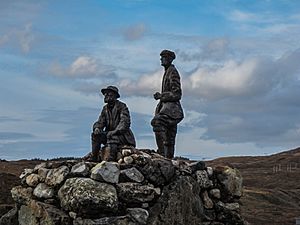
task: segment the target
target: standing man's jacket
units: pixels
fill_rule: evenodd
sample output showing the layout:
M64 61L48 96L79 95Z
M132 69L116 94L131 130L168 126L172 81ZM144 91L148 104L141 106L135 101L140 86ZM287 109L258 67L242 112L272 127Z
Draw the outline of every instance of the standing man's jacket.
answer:
M161 95L162 95L160 101L157 106L156 109L155 114L163 114L168 116L174 119L181 121L184 117L183 111L180 102L182 94L181 86L180 81L180 77L178 72L174 65L170 65L168 69L165 72L163 77Z
M109 110L107 105L104 106L97 122L95 122L93 126L93 130L95 130L95 128L99 128L101 130L106 132L116 130L120 140L125 140L126 143L121 143L119 144L124 144L136 147L136 144L134 136L130 128L130 116L129 111L125 103L122 102L118 100L115 103L114 107L110 110Z

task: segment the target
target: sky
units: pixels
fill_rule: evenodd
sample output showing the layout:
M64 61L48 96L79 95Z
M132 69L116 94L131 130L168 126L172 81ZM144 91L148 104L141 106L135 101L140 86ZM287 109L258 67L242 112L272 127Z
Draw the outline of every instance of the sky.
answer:
M181 101L186 118L179 124L176 140L176 155L196 159L210 159L226 156L255 155L266 155L300 146L300 1L296 0L184 0L161 1L151 0L126 0L52 1L34 0L10 1L0 0L0 158L9 160L62 157L80 157L86 155L91 149L90 136L93 123L96 121L103 106L103 96L99 93L100 89L112 84L119 88L122 102L127 103L131 116L131 126L137 142L137 148L157 149L150 123L157 101L153 99L153 93L160 91L163 72L159 54L164 48L176 52L174 63L180 74L183 94Z

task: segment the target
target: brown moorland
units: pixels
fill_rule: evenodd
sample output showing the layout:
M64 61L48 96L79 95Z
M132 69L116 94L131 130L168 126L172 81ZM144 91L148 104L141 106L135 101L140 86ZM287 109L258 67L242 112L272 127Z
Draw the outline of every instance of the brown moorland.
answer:
M253 225L295 225L295 221L297 217L300 217L300 148L295 149L268 156L257 156L251 157L247 156L243 157L231 157L219 158L215 160L207 162L207 165L213 166L220 165L228 165L238 169L241 173L243 177L244 194L241 200L242 206L242 214L249 223Z

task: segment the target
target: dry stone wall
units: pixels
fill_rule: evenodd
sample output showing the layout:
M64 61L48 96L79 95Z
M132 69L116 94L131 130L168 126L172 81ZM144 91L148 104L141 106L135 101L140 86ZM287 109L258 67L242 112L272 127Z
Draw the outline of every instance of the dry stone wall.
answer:
M16 203L16 207L6 214L0 220L0 225L11 225L15 224L26 225L147 225L241 225L248 224L241 217L239 199L242 195L242 178L238 170L228 167L206 167L202 161L193 162L182 160L169 160L150 150L123 149L119 156L118 162L102 162L98 163L83 161L52 161L41 163L33 169L25 169L21 175L22 185L12 188L11 193Z

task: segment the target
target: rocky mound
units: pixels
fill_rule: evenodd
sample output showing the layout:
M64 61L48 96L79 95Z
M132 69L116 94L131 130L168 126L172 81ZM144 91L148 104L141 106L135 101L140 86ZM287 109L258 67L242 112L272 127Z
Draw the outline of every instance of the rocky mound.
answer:
M180 160L169 160L149 150L124 149L118 163L105 161L98 163L74 160L41 163L33 169L25 169L21 176L22 184L13 188L10 192L17 206L0 218L0 225L18 224L23 225L34 224L70 225L110 225L139 225L143 224L156 225L174 224L179 225L241 225L246 223L241 216L239 200L242 194L242 178L238 170L227 167L207 168L203 162L191 162Z

